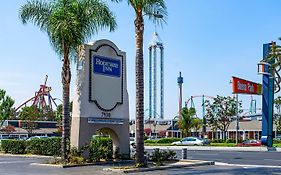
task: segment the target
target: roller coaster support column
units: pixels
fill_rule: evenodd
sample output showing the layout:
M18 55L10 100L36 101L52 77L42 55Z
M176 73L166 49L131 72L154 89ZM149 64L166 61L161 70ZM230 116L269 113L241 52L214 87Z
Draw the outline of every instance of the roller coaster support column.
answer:
M202 117L203 121L202 134L203 138L205 138L206 132L206 124L205 109L205 103L204 94L202 97Z
M272 147L273 143L273 135L272 137L273 129L273 110L274 90L274 76L272 70L271 68L270 70L270 65L271 65L275 62L274 59L273 60L263 65L263 70L264 72L268 72L270 74L263 74L262 83L262 135L261 140L262 144L268 146L268 147ZM270 44L264 44L263 47L263 58L265 59L268 55L270 51L271 46L271 42Z

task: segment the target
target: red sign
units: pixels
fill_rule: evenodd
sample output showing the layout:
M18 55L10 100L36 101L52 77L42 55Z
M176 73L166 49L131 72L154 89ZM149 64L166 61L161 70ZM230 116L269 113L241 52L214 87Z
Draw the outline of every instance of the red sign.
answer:
M260 84L249 81L235 77L232 77L232 93L247 94L254 94L261 95L262 91L262 85Z

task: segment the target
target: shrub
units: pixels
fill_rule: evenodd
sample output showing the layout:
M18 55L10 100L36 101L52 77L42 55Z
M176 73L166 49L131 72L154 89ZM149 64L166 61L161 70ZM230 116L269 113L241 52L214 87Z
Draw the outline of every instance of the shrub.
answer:
M56 156L60 155L61 151L61 138L59 137L50 137L52 138L47 138L35 139L37 138L30 140L26 141L26 152L28 153L42 155Z
M14 140L8 139L6 140L2 140L1 143L1 150L5 152L5 153L18 154L22 154L26 153L25 146L25 141L23 140Z
M89 150L90 154L89 155L89 159L92 161L101 161L99 160L103 159L107 160L112 159L113 153L113 148L112 139L107 137L95 137L91 142Z
M162 151L158 148L157 148L149 155L149 159L158 165L158 166L163 165L163 162L169 160L175 159L176 157L176 152L171 150L166 151Z
M180 141L182 139L178 138L162 138L158 140L157 139L157 143L171 143L176 141Z
M236 143L236 140L232 139L228 139L227 138L226 143Z
M144 143L157 143L157 140L144 140Z
M224 143L225 141L221 139L215 139L210 141L212 142L210 143Z
M281 140L273 139L273 143L276 144L281 144Z

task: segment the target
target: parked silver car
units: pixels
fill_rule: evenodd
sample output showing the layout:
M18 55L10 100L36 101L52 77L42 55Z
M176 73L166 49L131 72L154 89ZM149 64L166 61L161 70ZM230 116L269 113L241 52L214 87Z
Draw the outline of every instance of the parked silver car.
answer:
M202 145L200 146L205 145L209 143L205 140L201 138L197 137L185 137L187 138L183 138L182 140L175 142L172 143L172 145Z

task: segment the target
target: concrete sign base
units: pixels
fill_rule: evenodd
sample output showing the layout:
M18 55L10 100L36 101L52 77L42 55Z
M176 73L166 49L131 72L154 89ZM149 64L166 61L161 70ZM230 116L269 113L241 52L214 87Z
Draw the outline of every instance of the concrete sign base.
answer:
M97 131L101 131L112 137L114 148L119 148L119 153L125 156L129 156L130 152L129 139L129 106L127 89L126 66L126 54L117 48L115 44L108 40L99 40L93 43L84 45L78 63L77 78L73 103L73 108L71 124L71 145L79 148L88 143L89 143L93 135L95 135Z

